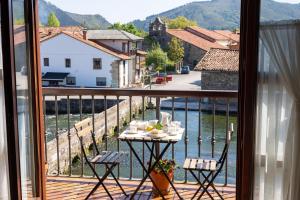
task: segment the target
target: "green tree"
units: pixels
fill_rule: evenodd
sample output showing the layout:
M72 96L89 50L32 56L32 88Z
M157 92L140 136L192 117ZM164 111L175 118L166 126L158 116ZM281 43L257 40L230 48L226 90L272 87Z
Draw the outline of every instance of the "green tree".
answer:
M14 21L14 25L24 25L25 23L24 19L22 18L18 18L20 19L15 19Z
M165 65L169 62L168 61L167 53L162 50L159 45L157 43L153 45L151 49L148 53L146 57L146 64L147 66L154 65L155 69L156 70L160 70L164 69Z
M49 14L48 17L48 21L47 25L50 27L59 27L60 26L60 22L54 13L53 12Z
M189 26L198 26L197 22L192 20L190 20L183 16L179 16L173 19L171 19L165 18L164 21L168 24L168 28L171 29L183 29Z
M176 63L181 62L184 56L184 48L182 43L181 40L178 39L174 37L173 36L169 44L168 45L168 53L167 51L168 57L169 59L174 62Z
M133 24L132 23L124 24L118 22L113 24L108 28L110 29L123 30L125 31L133 34L140 37L146 37L147 35L148 34L144 31L140 29L139 29Z

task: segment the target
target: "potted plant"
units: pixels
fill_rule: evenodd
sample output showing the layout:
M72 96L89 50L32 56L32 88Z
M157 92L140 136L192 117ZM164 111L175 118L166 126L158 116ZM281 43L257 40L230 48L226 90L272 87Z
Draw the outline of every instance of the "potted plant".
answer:
M153 179L153 181L161 192L164 195L168 194L170 186L170 184L165 176L162 171L158 164L157 164L154 169L150 174L151 178ZM173 180L174 175L174 171L176 167L176 164L174 160L162 159L163 160L159 160L159 162L161 166L164 170L168 176L169 180ZM155 187L154 184L152 188L154 196L157 196L159 193Z

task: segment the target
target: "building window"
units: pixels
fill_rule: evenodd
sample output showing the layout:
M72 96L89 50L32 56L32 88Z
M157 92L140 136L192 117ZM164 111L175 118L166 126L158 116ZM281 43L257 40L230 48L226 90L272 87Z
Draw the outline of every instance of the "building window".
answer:
M66 80L66 84L69 85L76 85L76 77L67 77Z
M122 52L127 52L127 43L122 43Z
M93 69L102 69L102 59L100 58L93 58Z
M45 58L43 59L44 63L44 66L49 66L49 58Z
M96 77L96 86L106 86L106 77Z
M71 66L71 59L70 58L66 58L65 61L65 66L66 68L70 68Z
M126 61L123 61L123 84L125 87L126 83Z

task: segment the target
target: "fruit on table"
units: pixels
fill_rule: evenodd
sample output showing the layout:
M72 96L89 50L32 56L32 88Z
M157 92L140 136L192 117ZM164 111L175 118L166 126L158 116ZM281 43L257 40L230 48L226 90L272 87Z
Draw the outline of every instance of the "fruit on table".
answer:
M150 131L154 129L154 127L152 126L147 126L146 129L148 131Z

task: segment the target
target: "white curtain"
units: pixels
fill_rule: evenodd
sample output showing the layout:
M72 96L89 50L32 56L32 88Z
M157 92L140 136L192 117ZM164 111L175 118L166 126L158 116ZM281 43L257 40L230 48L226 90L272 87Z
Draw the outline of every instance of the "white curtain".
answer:
M257 110L256 145L255 184L254 199L277 200L296 200L300 199L300 21L282 21L275 23L265 23L260 26L260 55L259 62Z

